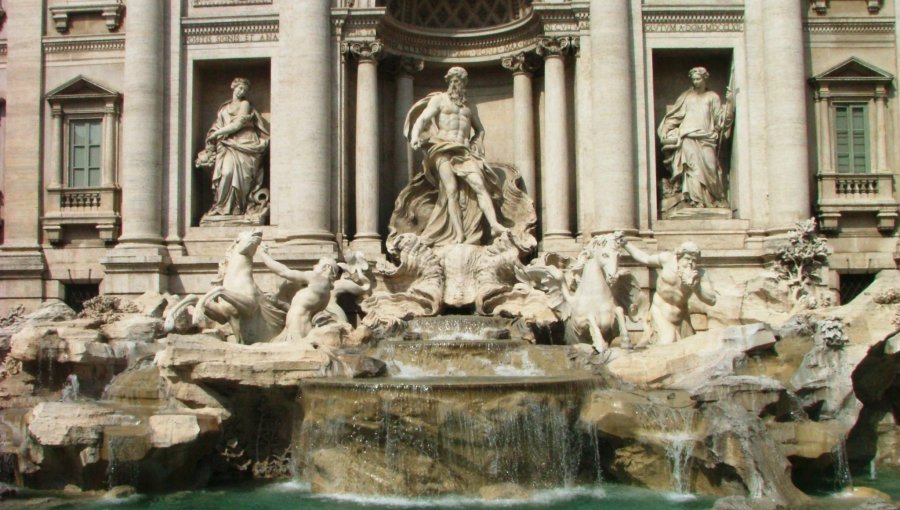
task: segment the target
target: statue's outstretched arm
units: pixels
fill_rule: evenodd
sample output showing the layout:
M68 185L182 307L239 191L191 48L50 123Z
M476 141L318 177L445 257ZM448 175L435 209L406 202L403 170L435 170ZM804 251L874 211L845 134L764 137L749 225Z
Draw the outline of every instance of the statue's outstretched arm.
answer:
M634 260L643 265L654 268L662 268L662 261L659 255L650 255L625 240L622 245L625 250Z
M306 272L293 270L272 258L268 253L268 247L264 247L259 252L263 262L266 266L276 274L284 279L293 281L298 283L305 284L309 284L309 279Z

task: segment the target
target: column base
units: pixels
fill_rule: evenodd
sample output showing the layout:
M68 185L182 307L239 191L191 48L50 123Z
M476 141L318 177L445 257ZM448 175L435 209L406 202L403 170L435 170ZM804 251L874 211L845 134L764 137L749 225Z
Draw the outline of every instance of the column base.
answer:
M43 275L46 270L42 253L36 247L26 250L10 250L5 247L0 252L0 295L0 315L5 315L9 310L18 305L22 305L28 310L32 310L38 307L44 299Z
M539 246L540 252L552 252L570 255L573 254L577 254L581 249L581 245L570 235L562 236L564 235L546 235L541 241Z
M382 254L382 242L380 238L377 234L358 234L350 244L350 249L354 251L360 251L369 259Z
M163 246L131 244L132 245L121 245L107 252L106 256L100 259L100 263L104 266L105 276L102 286L102 293L107 295L120 296L137 296L149 291L164 293L168 291L168 278L167 269L171 262L168 250Z

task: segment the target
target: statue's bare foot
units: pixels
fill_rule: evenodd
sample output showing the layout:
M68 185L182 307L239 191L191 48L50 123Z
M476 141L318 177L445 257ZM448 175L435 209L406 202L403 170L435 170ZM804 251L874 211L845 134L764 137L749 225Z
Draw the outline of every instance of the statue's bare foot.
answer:
M463 244L465 240L464 236L461 234L456 234L454 237L454 243L457 244Z

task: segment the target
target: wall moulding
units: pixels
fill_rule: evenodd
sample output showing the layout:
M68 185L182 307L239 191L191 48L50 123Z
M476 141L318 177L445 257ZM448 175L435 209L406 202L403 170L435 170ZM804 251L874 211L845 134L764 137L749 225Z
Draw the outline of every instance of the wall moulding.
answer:
M45 37L43 40L44 52L48 54L82 52L98 52L115 51L119 52L124 51L125 43L125 35L104 35L102 36L57 36Z
M895 23L893 18L869 19L871 18L831 18L827 19L810 19L804 23L804 31L815 34L820 33L830 34L837 33L845 33L862 34L866 33L879 34L892 34L895 30Z
M250 16L237 18L195 19L184 19L182 24L185 45L224 44L239 43L274 42L278 41L279 22L276 16Z
M261 5L272 4L274 0L192 0L192 7L210 7L233 6L256 5Z

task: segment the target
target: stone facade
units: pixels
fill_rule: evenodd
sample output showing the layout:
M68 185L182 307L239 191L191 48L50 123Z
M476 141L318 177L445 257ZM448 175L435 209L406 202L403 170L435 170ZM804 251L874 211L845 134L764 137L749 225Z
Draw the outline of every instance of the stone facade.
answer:
M713 280L745 281L771 261L793 223L815 215L832 248L828 286L838 287L842 275L896 268L898 204L894 181L900 161L900 147L889 142L900 128L894 78L900 68L899 3L895 0L802 1L672 0L465 0L102 0L98 1L2 0L0 15L0 220L0 313L13 305L68 298L78 290L132 296L145 292L202 293L217 270L218 260L242 227L200 224L213 201L210 171L194 166L219 107L232 96L228 86L236 76L250 79L252 106L270 127L270 146L261 163L270 206L267 225L260 227L276 258L298 268L353 247L376 259L383 253L394 200L420 166L402 135L404 117L414 101L444 87L443 76L451 65L465 65L470 72L469 100L477 104L486 133L487 161L516 166L537 209L539 250L576 254L589 236L621 230L649 251L673 250L688 238L697 241ZM708 89L725 99L727 86L733 93L734 123L716 151L726 175L727 208L695 209L663 219L661 208L666 168L656 131L663 116L690 84L688 71L699 65L709 70ZM97 128L97 182L76 180L76 155L76 131L82 124ZM645 290L654 282L648 270L625 258Z

